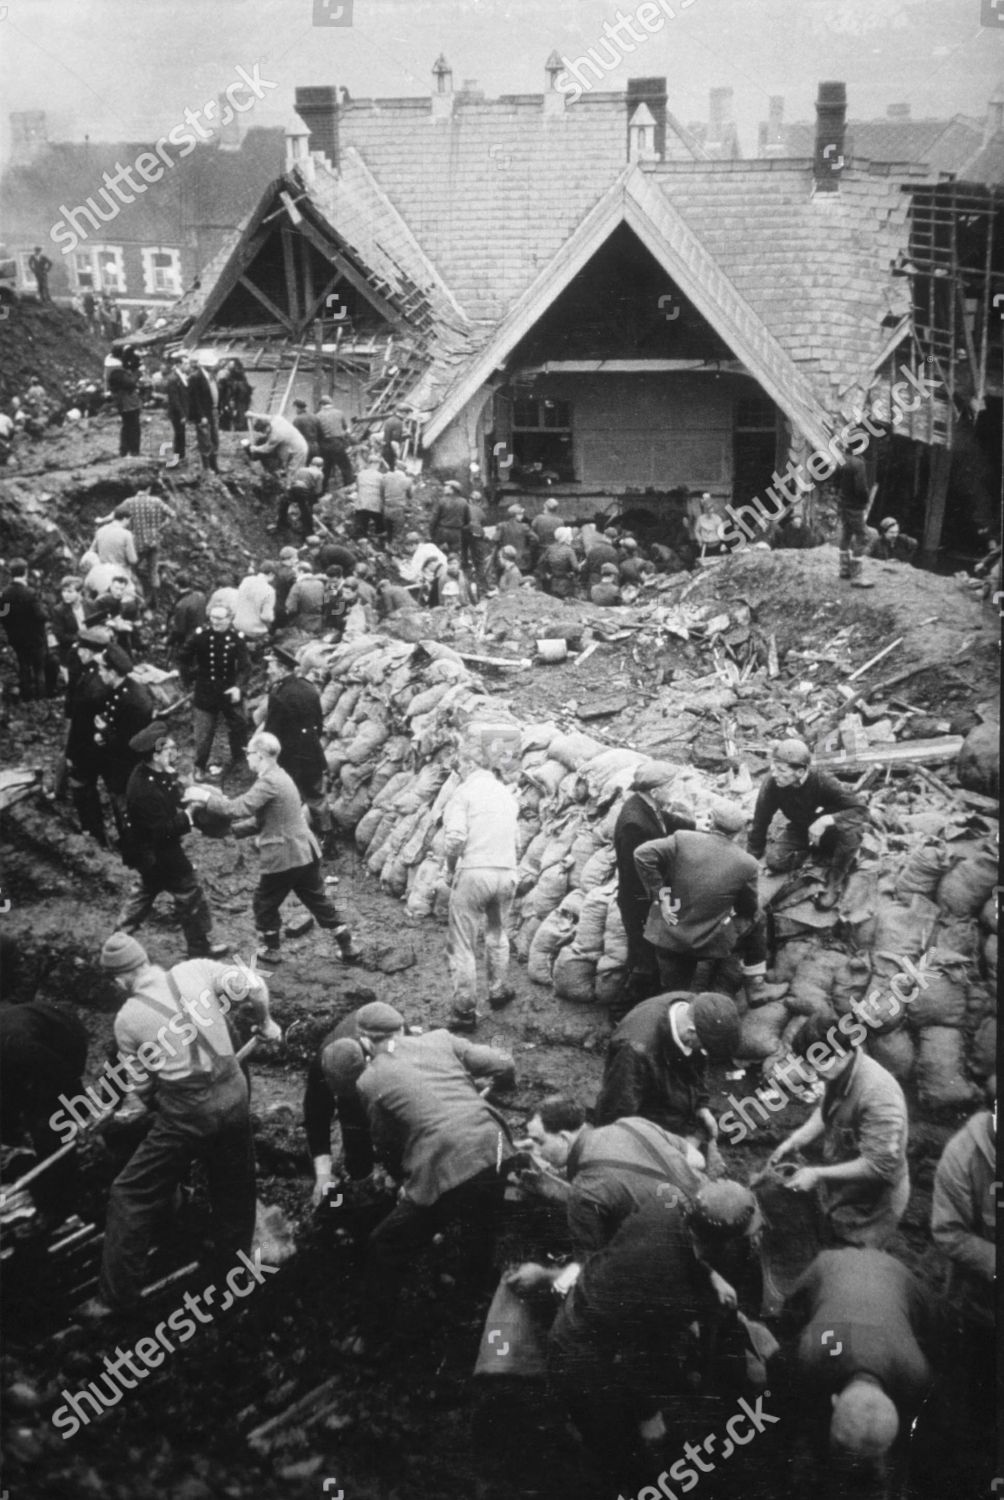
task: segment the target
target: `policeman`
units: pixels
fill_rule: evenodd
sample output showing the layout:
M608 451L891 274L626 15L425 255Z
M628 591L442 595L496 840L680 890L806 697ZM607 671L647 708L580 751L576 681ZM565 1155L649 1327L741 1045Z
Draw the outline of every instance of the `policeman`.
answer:
M94 721L97 732L96 741L100 748L100 772L111 801L117 829L121 837L125 825L126 809L126 790L129 778L140 757L131 747L131 739L153 719L153 703L149 690L131 676L133 661L122 647L114 643L106 648L99 664L99 675L109 690Z
M182 802L181 789L176 773L177 745L164 721L155 721L131 739L130 748L143 758L129 777L126 793L127 831L122 857L136 870L133 886L116 924L120 932L132 933L146 920L160 892L170 892L187 942L189 958L223 956L228 950L228 944L211 942L212 919L206 898L181 842L194 824Z
M179 663L193 680L193 723L195 739L195 781L204 780L219 718L222 713L228 729L232 770L243 760L248 736L243 701L250 669L250 662L245 636L233 627L233 611L224 604L214 604L209 613L209 626L197 627L179 652Z
M322 742L323 716L319 691L313 684L297 674L297 658L281 646L273 646L267 656L266 661L269 689L264 724L265 731L276 736L281 747L278 763L291 777L310 813L312 825L319 836L326 834L332 825L324 794L323 779L327 768Z
M96 718L109 691L98 668L104 649L111 644L111 633L103 627L86 627L80 630L70 650L67 666L68 678L64 712L67 723L64 753L69 791L82 831L89 834L103 847L107 847L104 817L98 787L100 771L100 749L96 740Z

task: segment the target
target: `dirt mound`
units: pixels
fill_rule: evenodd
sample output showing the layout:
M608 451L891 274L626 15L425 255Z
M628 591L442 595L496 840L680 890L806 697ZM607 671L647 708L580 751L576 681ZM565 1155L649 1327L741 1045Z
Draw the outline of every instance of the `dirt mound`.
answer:
M82 315L70 309L21 300L7 306L0 339L0 401L5 403L24 391L32 374L37 374L50 395L60 391L64 382L100 376L107 345L91 329Z

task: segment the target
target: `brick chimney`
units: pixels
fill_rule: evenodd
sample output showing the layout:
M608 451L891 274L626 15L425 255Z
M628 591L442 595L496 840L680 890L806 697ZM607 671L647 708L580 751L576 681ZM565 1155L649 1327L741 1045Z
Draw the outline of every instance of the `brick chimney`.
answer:
M665 156L666 124L668 97L667 82L665 76L628 79L626 99L627 159L631 159L632 138L631 123L640 104L646 105L651 114L654 125L652 136L653 159L663 160Z
M759 128L759 156L764 157L783 157L785 150L785 145L783 128L784 96L770 96L768 104L768 118L766 122L762 122Z
M728 87L710 89L709 100L709 125L706 141L707 147L720 149L723 155L731 154L735 133L733 88Z
M844 165L844 148L847 110L846 87L843 82L820 82L816 104L817 122L813 172L816 192L827 193L838 191Z
M310 151L323 154L331 168L337 171L339 164L339 114L338 89L334 85L296 88L294 108L310 131Z

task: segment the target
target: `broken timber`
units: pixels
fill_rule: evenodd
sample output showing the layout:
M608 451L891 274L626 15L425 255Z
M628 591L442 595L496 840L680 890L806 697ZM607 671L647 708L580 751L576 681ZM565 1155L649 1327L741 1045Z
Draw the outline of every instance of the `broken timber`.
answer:
M963 737L958 735L930 739L910 741L898 744L875 746L862 751L845 751L815 756L815 764L822 769L904 763L926 764L943 762L955 759L963 746Z

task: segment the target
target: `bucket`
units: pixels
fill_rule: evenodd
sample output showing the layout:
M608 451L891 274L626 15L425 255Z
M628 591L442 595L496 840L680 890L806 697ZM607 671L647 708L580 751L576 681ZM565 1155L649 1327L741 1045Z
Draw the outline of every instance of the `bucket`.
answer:
M565 660L568 655L568 642L563 638L549 638L537 640L536 645L538 660L549 663L555 663Z

